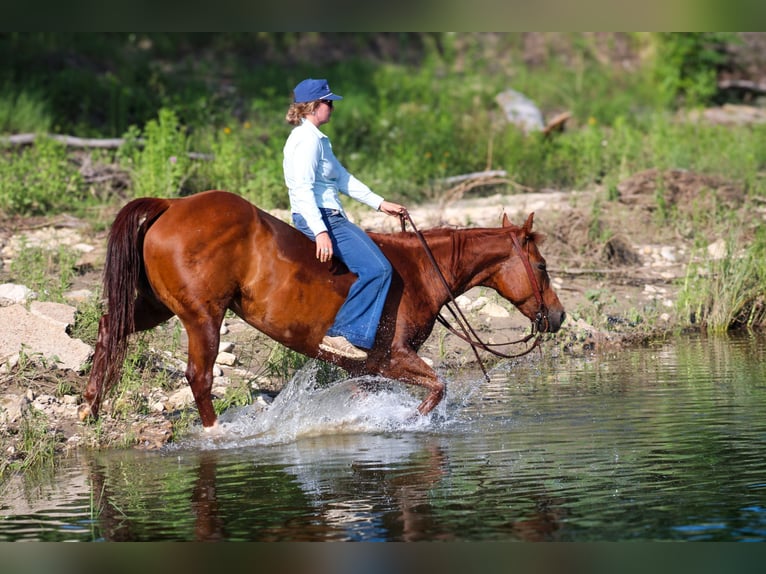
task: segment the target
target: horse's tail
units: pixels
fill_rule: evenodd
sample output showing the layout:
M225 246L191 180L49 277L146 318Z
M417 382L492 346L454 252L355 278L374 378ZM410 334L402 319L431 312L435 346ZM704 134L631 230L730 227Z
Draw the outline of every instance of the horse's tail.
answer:
M159 198L139 198L130 202L119 211L109 233L103 279L103 294L107 301L108 319L105 323L104 354L105 369L102 389L109 389L119 378L127 350L127 338L135 329L135 307L140 278L144 272L143 245L145 234L154 221L170 206L170 200Z

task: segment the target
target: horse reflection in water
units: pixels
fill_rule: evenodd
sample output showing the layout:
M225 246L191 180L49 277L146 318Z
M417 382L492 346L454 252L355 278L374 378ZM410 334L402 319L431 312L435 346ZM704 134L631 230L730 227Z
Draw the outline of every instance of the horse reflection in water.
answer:
M217 541L237 539L263 542L278 541L318 541L371 540L408 541L481 539L481 525L464 519L465 513L478 511L473 502L461 503L460 497L447 501L438 494L441 488L448 495L451 472L448 451L435 440L428 440L413 451L395 454L390 465L384 460L374 459L375 452L360 457L354 437L339 438L338 451L308 453L305 459L277 465L259 465L258 461L230 458L222 450L185 453L183 459L193 456L197 465L185 467L181 480L192 488L170 495L158 508L151 501L139 510L132 508L137 484L131 463L141 467L143 462L128 458L117 461L109 457L105 463L92 461L90 474L99 536L108 541L180 540ZM496 519L487 532L495 539L529 541L554 541L564 519L563 503L546 496L536 486L532 495L519 483L518 501L497 524L497 508L486 509ZM167 480L167 467L161 466L156 469L144 468L140 475L149 482L138 487L159 489L154 480ZM356 452L355 461L340 472L336 464L322 465L330 459L342 458L344 453Z
M540 235L532 231L533 217L531 213L523 226L513 226L505 215L500 228L427 230L423 235L434 260L430 259L416 233L370 234L392 264L394 274L374 346L363 363L321 353L319 346L356 277L336 260L330 266L315 259L313 243L300 232L233 193L210 191L179 199L142 198L131 201L118 214L110 231L104 274L104 291L110 311L101 318L93 363L80 412L80 418L97 417L104 396L120 376L129 334L153 328L176 314L185 327L189 342L186 375L205 429L218 423L211 397L214 364L218 351L221 322L229 309L251 325L291 349L308 356L334 362L353 375L374 374L426 388L427 393L417 411L427 415L445 396L445 384L432 369L416 353L430 335L441 308L454 297L478 285L492 288L518 308L542 332L556 332L565 318L564 310L549 281L543 257L538 250ZM447 285L442 283L432 263L438 264Z

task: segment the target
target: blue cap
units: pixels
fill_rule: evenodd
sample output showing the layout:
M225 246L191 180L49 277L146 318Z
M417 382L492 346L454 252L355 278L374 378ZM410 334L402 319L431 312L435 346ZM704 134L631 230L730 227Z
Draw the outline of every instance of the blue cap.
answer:
M332 93L326 79L313 79L309 78L302 81L294 88L294 103L300 103L309 102L322 99L331 100L341 100L343 97Z

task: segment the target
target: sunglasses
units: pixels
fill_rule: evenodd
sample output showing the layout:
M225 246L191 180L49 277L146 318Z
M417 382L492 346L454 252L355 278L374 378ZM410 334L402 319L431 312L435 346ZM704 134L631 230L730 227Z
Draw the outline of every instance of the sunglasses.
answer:
M320 102L325 104L330 108L332 109L333 107L333 101L331 100L321 99Z

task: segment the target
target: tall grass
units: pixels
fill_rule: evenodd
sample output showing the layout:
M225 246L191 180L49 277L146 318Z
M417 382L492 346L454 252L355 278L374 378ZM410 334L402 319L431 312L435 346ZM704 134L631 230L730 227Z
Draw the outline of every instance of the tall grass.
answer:
M710 259L703 253L695 264L689 266L688 273L678 297L678 307L691 323L711 332L721 332L737 327L762 326L766 320L766 232L762 229L757 229L753 240L743 241L739 230L731 234L726 244L726 251L723 257Z

